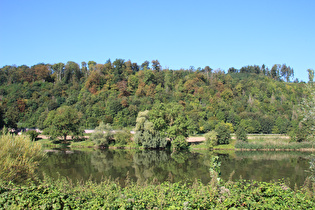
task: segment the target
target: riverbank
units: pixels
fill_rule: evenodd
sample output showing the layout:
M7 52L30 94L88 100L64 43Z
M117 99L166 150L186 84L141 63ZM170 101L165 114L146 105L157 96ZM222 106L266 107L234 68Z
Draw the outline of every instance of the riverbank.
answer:
M267 135L265 134L248 134L248 142L237 141L235 136L233 134L229 144L219 145L214 146L212 150L224 150L247 151L308 151L312 152L315 151L315 142L290 142L290 138L286 135L272 134ZM67 138L68 141L65 145L63 141L55 141L49 140L46 136L40 135L37 142L41 143L44 147L59 147L82 148L93 148L98 149L94 142L89 139L88 136L77 139ZM202 136L192 136L187 138L187 141L191 144L190 148L193 150L209 150L205 142L205 138ZM126 145L116 145L112 144L107 148L112 149L144 149L133 143Z

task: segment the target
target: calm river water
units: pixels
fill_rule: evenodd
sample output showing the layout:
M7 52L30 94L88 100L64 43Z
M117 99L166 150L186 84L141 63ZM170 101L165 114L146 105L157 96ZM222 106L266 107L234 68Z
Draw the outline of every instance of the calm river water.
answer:
M117 179L123 184L127 174L132 181L139 182L152 181L154 178L161 182L168 180L174 182L182 181L189 182L193 182L196 178L205 184L210 181L209 172L210 160L213 155L218 155L221 163L221 178L226 181L233 174L232 179L235 180L242 178L247 180L268 181L283 179L292 187L296 184L298 187L302 185L307 177L311 175L308 171L311 153L299 152L234 152L219 153L207 151L203 151L183 152L173 153L165 151L105 150L86 151L72 150L54 150L47 153L47 157L41 164L38 172L56 178L59 176L66 176L74 181L91 179L99 182L103 177Z

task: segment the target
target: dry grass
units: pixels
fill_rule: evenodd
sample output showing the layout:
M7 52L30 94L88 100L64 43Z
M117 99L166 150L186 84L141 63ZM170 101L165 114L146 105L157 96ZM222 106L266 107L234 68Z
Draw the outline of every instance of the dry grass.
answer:
M21 182L25 181L25 180L34 178L35 174L35 170L40 160L44 157L44 153L42 151L42 147L40 143L34 142L31 141L29 136L23 135L18 136L9 134L3 134L0 138L0 166L1 164L0 177L1 179L6 181Z

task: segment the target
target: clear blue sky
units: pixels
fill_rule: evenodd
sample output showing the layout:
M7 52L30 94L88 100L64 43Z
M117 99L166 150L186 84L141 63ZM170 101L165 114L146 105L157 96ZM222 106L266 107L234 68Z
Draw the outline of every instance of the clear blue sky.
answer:
M179 1L175 0L118 0L114 1L98 0L0 0L0 67L14 64L31 66L41 62L53 64L59 62L74 61L78 63L94 60L98 63L104 63L108 59L114 60L120 58L140 64L146 60L150 61L158 59L163 67L174 69L209 66L214 69L220 68L226 71L230 67L240 68L247 65L265 65L271 68L273 64L286 64L294 69L295 77L308 82L307 68L315 68L315 0L218 0L214 1L210 0Z

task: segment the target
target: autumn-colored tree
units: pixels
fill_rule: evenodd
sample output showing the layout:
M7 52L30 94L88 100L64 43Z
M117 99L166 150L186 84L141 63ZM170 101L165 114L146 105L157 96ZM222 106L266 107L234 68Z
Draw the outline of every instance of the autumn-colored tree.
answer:
M47 80L51 73L51 71L48 65L40 64L38 65L36 65L32 67L34 70L34 74L35 72L36 78L37 80L41 80L43 81Z

